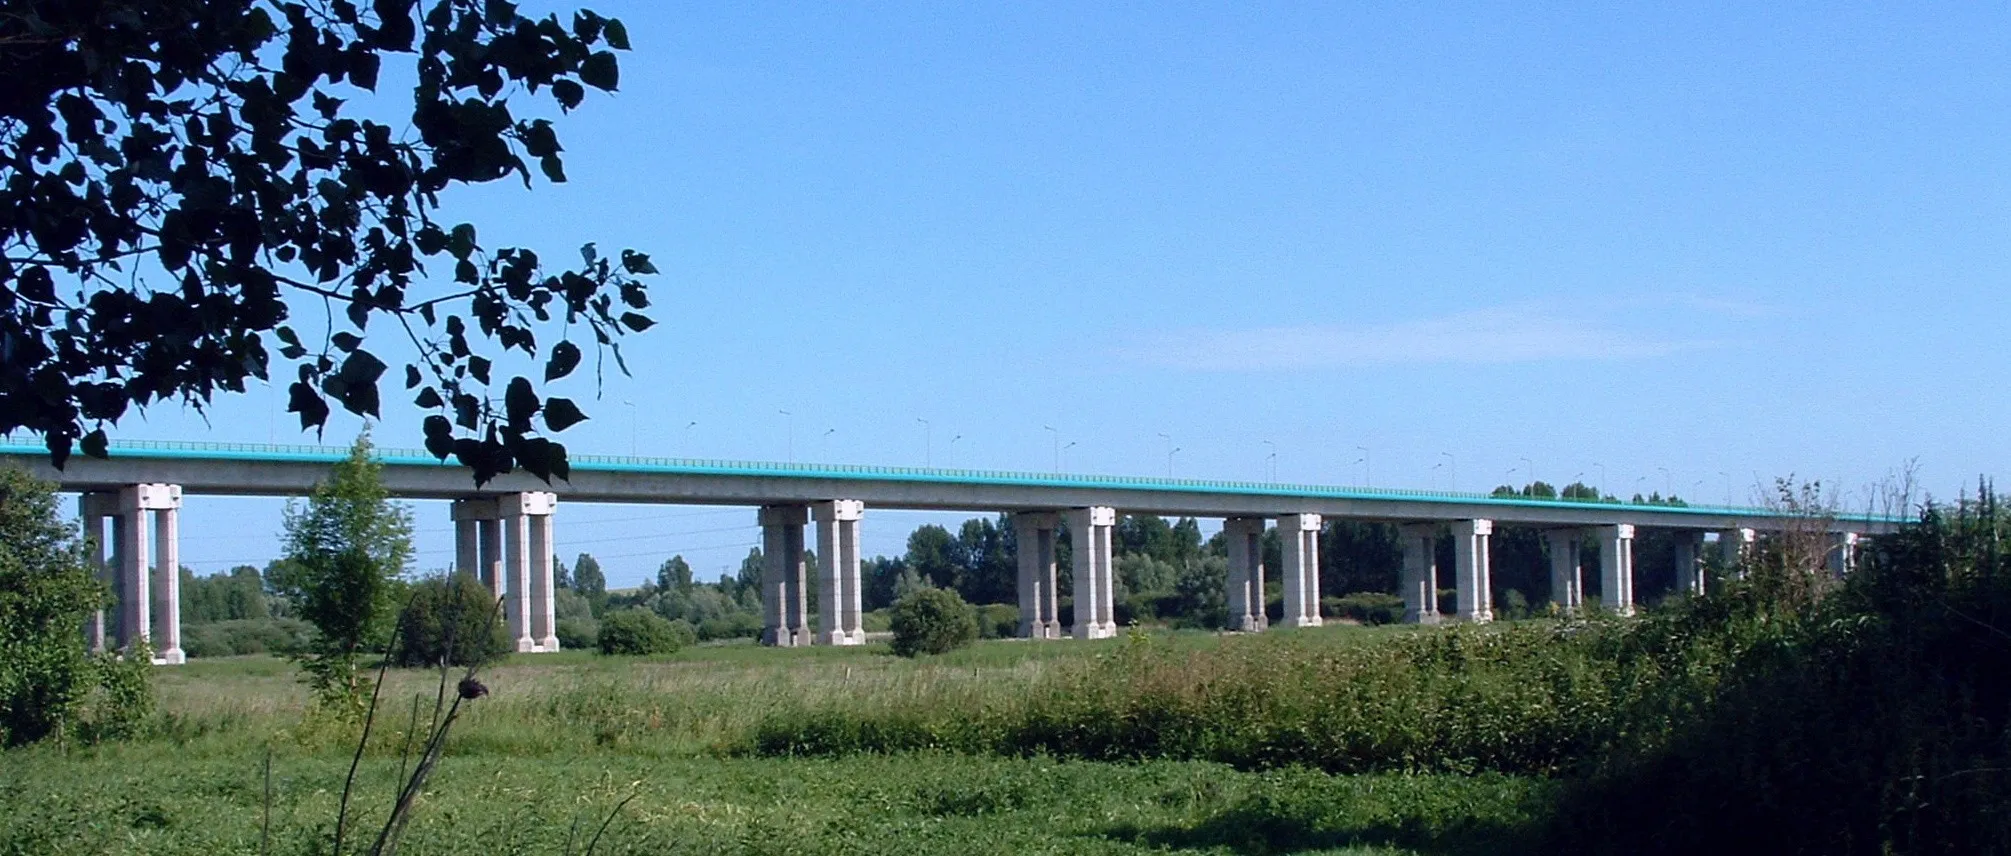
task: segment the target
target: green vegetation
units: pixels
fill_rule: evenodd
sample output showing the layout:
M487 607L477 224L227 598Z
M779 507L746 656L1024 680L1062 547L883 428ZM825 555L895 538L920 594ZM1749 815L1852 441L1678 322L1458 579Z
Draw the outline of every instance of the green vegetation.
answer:
M600 622L596 646L601 654L637 656L671 654L687 643L686 636L691 632L687 624L682 628L652 612L637 608L628 608L609 614Z
M976 612L954 591L932 588L922 588L904 595L892 608L889 620L893 635L892 650L897 656L910 657L925 654L940 655L970 644L980 635Z
M91 575L81 537L58 516L53 486L33 480L18 470L0 467L0 746L17 746L47 739L61 741L72 736L85 742L125 736L151 713L153 699L149 681L151 653L143 642L122 659L109 654L94 655L85 650L80 632L89 616L109 603L108 590Z
M457 573L425 579L410 587L404 608L399 611L390 658L395 665L410 667L448 665L465 667L485 663L510 651L512 642L499 618L499 606L487 587L471 574Z

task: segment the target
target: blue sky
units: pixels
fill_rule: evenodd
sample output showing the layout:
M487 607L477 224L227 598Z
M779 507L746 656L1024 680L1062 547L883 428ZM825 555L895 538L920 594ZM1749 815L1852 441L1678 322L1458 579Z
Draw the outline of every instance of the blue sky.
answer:
M1790 473L1854 491L1914 458L1925 487L1945 498L2004 459L2010 412L2002 384L2011 230L2011 11L2001 6L1730 5L1628 10L1519 4L997 4L979 9L897 3L817 5L598 3L632 34L617 96L596 98L560 123L570 183L527 191L504 183L453 194L449 212L477 222L485 246L525 245L562 260L586 240L653 253L657 327L627 344L635 378L610 376L589 421L562 436L577 451L1049 470L1059 440L1071 471L1165 474L1197 477L1262 478L1272 449L1282 480L1440 487L1484 489L1500 482L1604 480L1612 493L1666 489L1714 502ZM603 555L613 584L632 584L676 551L709 577L757 541L751 510L567 506L558 529L560 552ZM272 557L278 502L196 498L186 511L184 558L203 572ZM118 437L298 442L280 395L259 390L202 420L160 408L120 427ZM895 553L921 514L868 513L866 552ZM436 568L450 555L444 507L419 503L421 563ZM377 432L383 445L417 446L417 413L405 408ZM345 443L360 423L338 417L327 436ZM590 399L585 373L556 390Z

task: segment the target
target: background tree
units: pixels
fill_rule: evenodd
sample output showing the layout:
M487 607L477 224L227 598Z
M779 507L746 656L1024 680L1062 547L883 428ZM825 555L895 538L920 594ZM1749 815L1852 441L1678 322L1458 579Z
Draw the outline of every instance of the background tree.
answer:
M573 576L574 590L587 599L597 611L605 601L607 593L605 577L597 560L590 554L582 552L576 557L573 568Z
M109 591L91 575L82 539L58 516L54 486L35 481L16 469L0 467L0 746L14 746L74 732L86 739L121 734L150 712L152 693L147 681L152 655L142 643L122 663L110 655L94 657L85 649L80 627L93 612L110 604Z
M397 618L396 645L389 655L396 665L410 667L447 665L464 667L484 664L511 651L498 604L489 589L471 574L462 572L428 578L414 585Z
M565 448L544 438L586 418L569 398L541 398L531 377L491 377L492 347L543 361L542 382L564 379L583 361L582 343L621 362L618 337L652 326L640 277L656 271L646 255L624 249L614 261L585 246L577 270L551 270L528 248L485 249L473 224L441 221L440 193L453 186L506 179L564 181L562 149L552 122L513 114L532 96L549 96L563 112L581 105L588 87L613 92L620 76L614 51L629 48L623 24L587 11L532 20L503 0L407 0L284 2L280 0L17 0L0 21L0 231L0 434L22 429L42 435L59 468L79 441L86 455L106 455L106 429L135 408L170 399L202 409L219 393L242 393L250 379L289 384L289 407L305 429L325 426L332 400L352 413L377 419L388 352L364 337L373 317L398 337L404 389L421 409L427 450L471 466L478 483L519 466L544 478L568 473ZM412 80L409 108L372 97L388 59L398 80ZM291 369L274 372L273 348Z
M348 457L332 467L329 477L317 485L304 503L289 503L284 516L284 543L291 570L278 581L282 590L299 602L300 616L318 630L314 642L296 656L321 701L345 712L360 713L364 687L357 666L357 655L368 644L384 641L395 609L396 581L405 572L413 549L410 510L390 500L381 480L381 465L372 460L368 432L355 440Z

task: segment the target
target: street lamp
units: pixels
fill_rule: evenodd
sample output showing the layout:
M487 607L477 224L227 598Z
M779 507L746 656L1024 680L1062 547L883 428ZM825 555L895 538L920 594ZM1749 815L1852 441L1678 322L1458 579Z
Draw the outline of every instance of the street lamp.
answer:
M1277 480L1276 469L1276 461L1277 457L1276 448L1274 441L1266 439L1261 442L1269 449L1266 459L1266 469L1270 482L1275 483Z
M1733 505L1733 496L1731 482L1731 477L1727 471L1719 471L1724 480L1726 497L1725 504L1728 508Z
M787 418L787 461L794 464L793 447L793 412L786 410L778 410L779 413Z
M925 468L932 466L932 426L929 419L917 417L916 421L924 425L925 431Z
M1066 466L1065 455L1067 451L1077 445L1077 441L1071 441L1060 448L1058 455L1061 459L1060 470L1066 472Z
M631 400L623 400L622 404L628 408L631 439L631 457L637 456L637 413L636 406Z
M1054 467L1056 472L1061 472L1061 456L1060 452L1061 448L1058 430L1051 426L1043 425L1043 429L1049 431L1051 434L1054 456Z
M1363 452L1360 462L1363 466L1363 486L1368 486L1372 483L1370 459L1370 451L1367 447L1358 445L1355 448Z
M1604 464L1596 462L1592 465L1599 471L1599 483L1596 488L1597 492L1603 497L1604 493L1604 487L1607 482L1606 469Z
M1448 466L1449 478L1448 483L1450 492L1457 492L1456 475L1456 458L1451 452L1441 452L1442 456L1448 459Z
M1182 448L1176 447L1168 451L1167 460L1167 477L1170 479L1173 473L1173 458Z
M1656 467L1665 477L1665 499L1673 496L1672 476L1669 470L1665 467Z
M828 451L828 438L837 431L835 427L831 427L820 436L820 456L827 463L831 460Z
M948 449L946 453L950 455L947 465L954 466L954 455L955 443L962 439L963 435L957 433L949 443Z
M1527 456L1519 459L1523 464L1525 469L1525 473L1531 484L1532 488L1536 481L1533 470L1533 462Z

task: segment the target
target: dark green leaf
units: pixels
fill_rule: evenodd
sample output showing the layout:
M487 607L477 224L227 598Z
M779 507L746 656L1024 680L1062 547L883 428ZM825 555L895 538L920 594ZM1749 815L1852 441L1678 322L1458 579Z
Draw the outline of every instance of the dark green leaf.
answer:
M553 432L560 432L573 425L588 418L569 399L558 397L547 398L544 404L544 416L547 427Z
M608 51L600 51L592 54L581 65L579 75L581 82L610 93L618 87L618 65L615 55Z
M547 382L562 378L570 374L580 362L582 357L581 350L569 341L562 341L553 346L545 371L545 378Z

